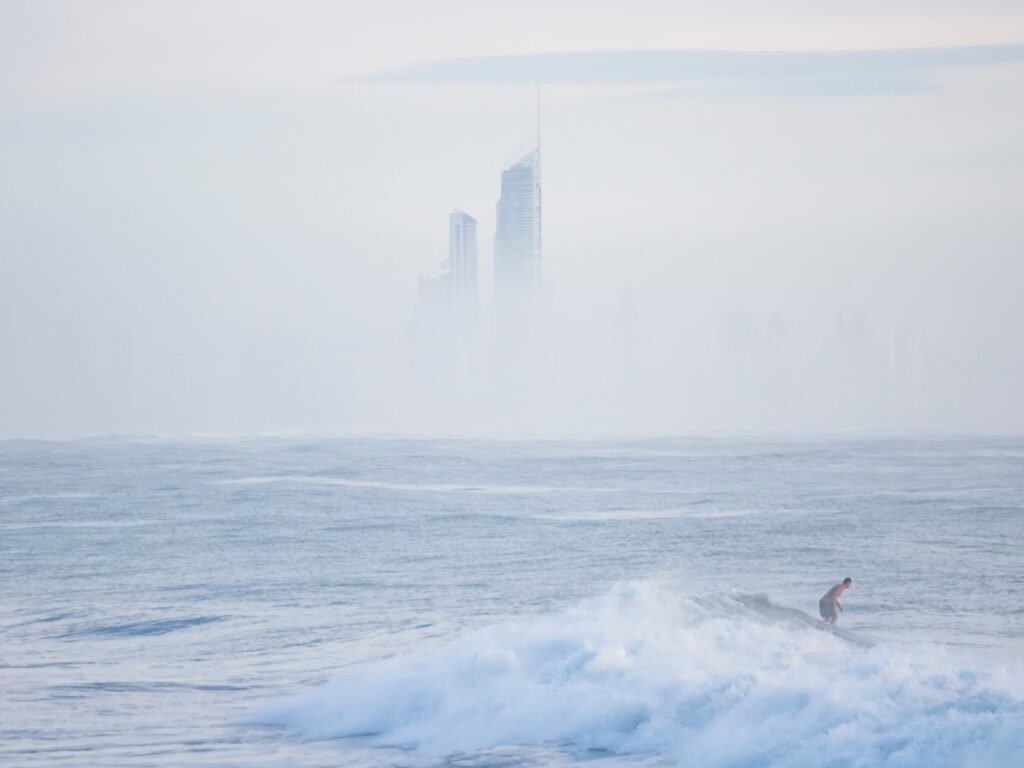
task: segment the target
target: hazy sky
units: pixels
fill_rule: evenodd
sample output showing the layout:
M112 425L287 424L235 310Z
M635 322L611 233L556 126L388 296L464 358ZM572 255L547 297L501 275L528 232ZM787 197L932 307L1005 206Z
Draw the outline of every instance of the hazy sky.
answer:
M399 433L550 434L746 431L1024 431L1024 308L1024 5L1018 2L287 2L0 2L0 437L132 433L249 433L286 430ZM526 410L504 420L507 394L481 364L467 411L434 402L435 383L416 374L408 332L418 276L434 269L447 255L447 213L460 207L480 219L482 297L490 305L494 212L501 169L533 135L535 83L543 82L545 277L550 309L543 356Z

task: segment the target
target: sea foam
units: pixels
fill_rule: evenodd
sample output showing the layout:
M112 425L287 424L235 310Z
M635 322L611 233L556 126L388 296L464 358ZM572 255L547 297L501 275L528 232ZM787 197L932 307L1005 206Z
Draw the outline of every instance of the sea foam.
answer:
M640 583L620 586L565 611L473 631L437 650L355 665L312 692L268 706L260 720L285 726L304 738L365 737L359 741L439 755L511 745L556 746L570 753L596 749L623 755L659 755L678 765L706 768L852 766L992 768L1024 764L1024 668L991 665L922 643L913 647L876 644L855 635L834 633L802 612L777 606L764 596L731 595L693 600L664 585Z

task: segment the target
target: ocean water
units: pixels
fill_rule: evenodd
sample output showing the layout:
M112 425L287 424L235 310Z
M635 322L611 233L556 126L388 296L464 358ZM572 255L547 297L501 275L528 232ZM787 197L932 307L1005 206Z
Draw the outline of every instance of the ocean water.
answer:
M691 766L698 768L857 766L1024 766L1024 441L1005 439L852 440L666 440L635 442L473 442L268 438L247 440L100 440L69 442L0 441L0 766L35 766ZM836 632L815 619L818 596L847 574L855 579Z

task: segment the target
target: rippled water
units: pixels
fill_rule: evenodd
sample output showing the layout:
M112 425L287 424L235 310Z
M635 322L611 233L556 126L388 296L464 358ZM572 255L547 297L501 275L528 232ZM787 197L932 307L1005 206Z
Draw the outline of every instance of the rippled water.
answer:
M588 762L704 766L1014 765L1024 759L1024 441L978 439L766 442L727 440L582 443L263 439L243 441L0 442L0 763L7 765L504 765ZM812 620L818 596L846 574L856 579L836 635Z

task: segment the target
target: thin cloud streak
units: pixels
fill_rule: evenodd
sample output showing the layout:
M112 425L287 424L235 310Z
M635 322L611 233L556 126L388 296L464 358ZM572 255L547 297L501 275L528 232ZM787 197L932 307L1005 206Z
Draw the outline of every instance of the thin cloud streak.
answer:
M355 82L389 84L409 84L522 85L539 83L554 85L663 85L689 83L747 83L756 88L770 84L782 84L787 93L807 91L820 96L833 82L839 94L883 91L895 93L917 92L936 86L931 76L939 72L1011 65L1024 62L1024 44L993 45L885 50L823 51L730 51L696 50L559 52L524 55L475 57L428 61L359 78Z

